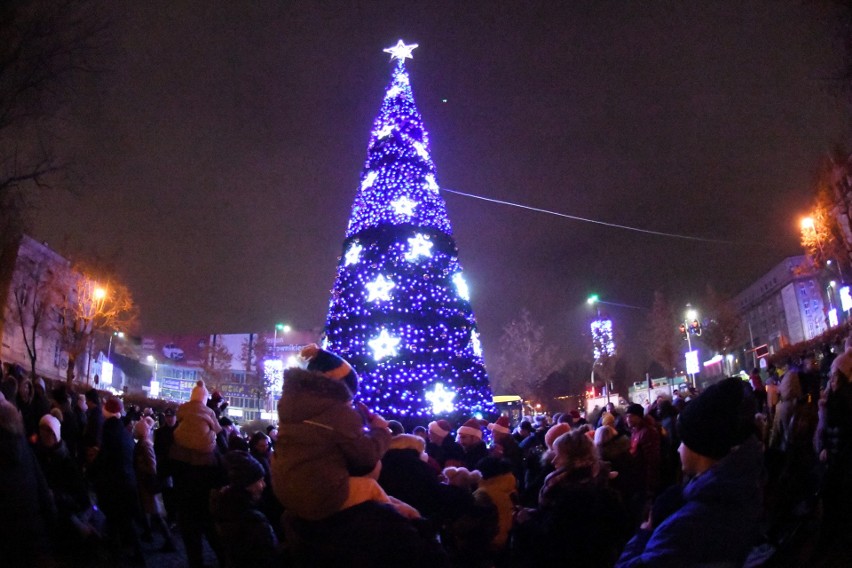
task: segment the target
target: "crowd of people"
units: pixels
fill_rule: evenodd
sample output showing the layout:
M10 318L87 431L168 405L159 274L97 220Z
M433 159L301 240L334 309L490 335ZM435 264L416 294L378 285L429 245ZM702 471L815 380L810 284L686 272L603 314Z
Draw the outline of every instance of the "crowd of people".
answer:
M203 566L205 540L221 566L399 566L522 567L571 562L581 566L748 566L843 565L851 560L842 543L852 527L852 348L826 360L805 356L778 369L755 370L747 381L735 376L710 385L698 395L662 397L649 405L606 406L587 415L581 411L527 417L513 425L506 415L490 421L467 416L457 424L438 417L410 428L378 415L357 401L357 371L335 354L311 344L301 352L306 367L286 370L276 424L255 432L241 431L226 414L227 401L198 381L187 403L158 409L125 407L119 398L91 389L79 395L62 383L49 390L42 379L32 380L15 371L0 378L0 559L15 566L87 565L98 558L112 565L142 564L144 547L186 556L182 562L193 568Z

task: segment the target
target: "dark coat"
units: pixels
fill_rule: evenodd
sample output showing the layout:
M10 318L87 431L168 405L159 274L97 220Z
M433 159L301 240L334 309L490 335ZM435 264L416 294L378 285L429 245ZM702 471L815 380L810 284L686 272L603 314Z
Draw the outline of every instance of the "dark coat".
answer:
M477 464L483 459L488 456L488 451L487 447L483 441L481 441L469 449L465 449L463 457L463 466L472 471L477 469Z
M626 512L616 492L584 470L561 475L558 469L548 479L546 497L542 499L543 505L533 513L528 521L517 526L514 533L515 551L515 566L545 566L574 565L586 567L612 566L631 530Z
M278 543L276 535L266 516L255 507L248 492L241 488L232 486L227 486L221 489L211 492L210 501L210 509L225 555L225 567L230 568L246 567L259 568L275 565Z
M71 457L63 439L56 446L49 448L39 444L35 447L35 453L48 485L52 493L57 512L60 518L67 517L87 509L91 503L82 471L77 461Z
M136 494L137 481L134 465L134 440L119 418L113 417L104 421L100 449L88 470L98 498L98 505L108 517L115 515L132 515L138 511L138 500Z
M461 464L463 460L464 452L463 448L448 435L443 439L441 444L436 444L430 441L426 445L426 453L437 462L441 469L448 465ZM449 460L450 464L447 463Z
M47 546L47 530L53 519L54 511L48 486L36 459L23 436L23 428L21 424L21 433L16 433L0 427L0 508L4 513L0 515L0 560L4 566L27 566L36 565L38 555L44 553ZM11 405L3 403L4 407L11 409Z
M453 520L463 514L471 504L473 500L468 491L456 491L458 488L441 483L430 465L421 460L417 449L389 449L382 458L382 468L378 481L388 495L395 497L417 509L422 515L435 521L440 524L449 520Z
M759 540L759 524L762 508L761 480L763 469L762 446L756 438L752 437L706 472L690 481L683 489L684 505L652 531L641 529L626 546L616 566L622 568L642 566L677 567L704 564L740 566L750 550Z
M410 521L398 514L392 506L372 501L368 501L344 510L320 521L308 521L291 519L290 526L295 537L293 565L300 567L329 566L375 568L394 567L417 568L438 568L450 566L447 555L432 535L424 532L425 528L422 524Z

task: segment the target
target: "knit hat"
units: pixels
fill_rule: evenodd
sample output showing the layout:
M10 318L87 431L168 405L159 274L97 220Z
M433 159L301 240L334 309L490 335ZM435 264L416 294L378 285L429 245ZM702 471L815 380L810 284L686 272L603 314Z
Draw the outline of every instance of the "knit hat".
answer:
M195 401L199 402L206 403L209 397L209 393L205 386L204 382L202 380L198 380L195 387L191 390L190 401Z
M49 428L53 433L57 442L61 440L61 423L57 418L49 414L47 414L42 416L39 422L39 427L45 426Z
M474 436L482 440L483 434L480 427L480 423L476 418L471 418L458 428L457 434L460 435L465 434Z
M560 423L551 427L545 434L544 440L546 445L548 449L552 449L554 441L561 435L570 431L571 431L572 427L566 423Z
M713 459L720 459L727 455L733 447L743 443L754 431L754 417L755 407L753 397L746 394L742 380L737 377L732 377L710 386L683 409L678 418L678 430L685 445L694 452Z
M835 358L831 366L831 372L838 371L844 375L848 379L852 379L852 351L845 351Z
M246 451L242 450L232 450L225 454L224 459L225 467L230 485L244 488L254 483L263 478L265 473L261 464Z
M152 418L145 416L135 424L133 430L133 434L134 438L141 439L148 437L149 433L153 430L154 422Z
M448 421L444 419L439 420L430 422L428 425L428 430L433 434L440 436L445 437L451 433L452 427Z
M311 371L316 371L334 380L343 381L346 385L353 396L357 393L358 387L358 375L349 363L338 355L320 348L315 344L311 344L301 349L300 356L304 359L308 359L307 369Z
M105 419L116 417L121 417L123 410L123 405L119 398L111 397L105 402L103 409L103 414Z
M487 428L496 434L496 433L509 434L511 433L509 420L507 416L500 416L495 423L488 424Z
M626 414L631 414L640 417L645 417L645 411L642 405L637 403L633 403L628 406L626 410Z
M601 419L601 424L605 426L609 426L614 427L616 423L616 418L612 413L608 412L603 412Z

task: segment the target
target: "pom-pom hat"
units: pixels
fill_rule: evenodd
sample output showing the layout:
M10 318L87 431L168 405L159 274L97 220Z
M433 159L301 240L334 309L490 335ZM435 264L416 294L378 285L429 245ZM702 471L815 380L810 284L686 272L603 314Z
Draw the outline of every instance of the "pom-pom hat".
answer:
M331 379L344 382L353 396L357 393L358 387L358 375L352 367L346 360L331 352L320 348L315 344L310 344L302 349L300 353L301 358L308 360L307 370L318 372Z
M199 402L206 403L209 397L209 393L205 386L204 382L202 380L198 380L195 387L191 390L190 401L195 401Z
M552 449L554 441L561 435L571 431L572 428L570 424L566 423L560 423L555 425L548 429L544 436L545 444L548 449Z
M507 416L500 416L495 423L488 424L488 429L495 433L510 434L511 432L510 427L509 420Z
M471 435L476 437L482 439L483 435L480 427L480 423L476 418L472 418L467 420L463 425L459 427L457 432L459 435L464 434Z

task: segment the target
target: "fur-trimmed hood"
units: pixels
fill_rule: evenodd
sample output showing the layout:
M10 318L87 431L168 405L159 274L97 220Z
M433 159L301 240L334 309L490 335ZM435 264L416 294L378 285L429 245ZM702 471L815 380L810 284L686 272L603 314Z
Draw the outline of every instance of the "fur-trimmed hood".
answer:
M342 403L346 403L352 400L352 395L345 383L337 380L331 379L320 373L296 368L290 368L284 374L282 396L278 405L280 422L298 422L316 416L331 406Z

